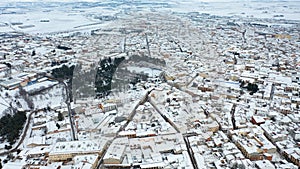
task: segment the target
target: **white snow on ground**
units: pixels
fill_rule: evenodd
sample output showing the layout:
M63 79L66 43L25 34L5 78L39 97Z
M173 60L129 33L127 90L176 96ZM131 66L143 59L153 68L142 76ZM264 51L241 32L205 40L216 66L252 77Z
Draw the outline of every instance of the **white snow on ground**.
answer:
M53 33L51 34L75 31L89 30L97 28L104 23L97 19L92 18L96 15L113 15L119 12L112 9L107 9L104 7L100 7L83 8L82 10L74 8L70 5L63 7L56 3L53 6L49 7L46 5L36 4L30 3L22 4L21 7L17 4L11 3L12 8L6 8L1 12L0 17L0 32L19 31L27 33L36 34L46 34ZM0 2L0 6L5 6L9 3ZM14 23L19 23L17 25Z
M0 93L1 97L0 98L0 117L2 116L4 111L8 108L10 102L15 103L14 100L16 100L15 96L17 91L19 90L8 90L2 89L2 91ZM21 98L16 99L19 100L22 105L23 105L22 102L25 101ZM13 106L15 106L14 103ZM26 107L28 106L23 106Z
M38 7L34 11L34 3L27 3L23 8L17 7L6 9L2 12L17 12L12 14L0 14L0 32L7 32L15 30L33 34L44 34L53 33L51 34L66 32L89 30L98 28L105 23L99 20L93 19L93 16L100 15L108 15L112 16L119 12L121 12L119 8L114 9L102 7L101 6L88 8L71 8L71 6L63 7L59 7L57 3L51 8L46 6ZM300 5L299 1L256 1L244 0L240 1L234 0L187 0L178 2L174 0L170 1L161 0L160 2L165 2L172 4L172 8L158 9L170 12L195 12L206 13L219 16L239 16L249 18L270 18L277 19L300 20L299 11ZM5 6L11 2L10 5L16 2L40 2L37 0L10 0L5 2L0 2L0 6ZM75 2L81 1L86 2L98 2L105 3L109 1L85 0L67 0L59 2ZM24 23L21 25L3 25L6 24L16 23L18 22ZM44 2L58 2L57 0L47 0ZM50 22L41 22L41 20L47 20ZM23 29L22 26L29 26Z
M59 84L48 90L47 91L37 95L33 96L32 98L36 109L46 108L48 106L53 107L62 105L65 100L64 96L63 96L65 93L64 86Z
M24 14L10 14L0 15L0 20L3 22L9 23L18 22L22 22L24 27L25 26L34 25L33 27L24 28L20 28L20 25L11 26L16 30L25 32L30 33L43 33L58 32L64 30L64 31L74 29L74 27L82 25L83 23L86 24L94 23L89 20L85 17L79 13L74 13L74 14L63 12L65 11L52 11L48 12L38 11L30 11L32 12L27 12ZM41 22L41 20L49 20L49 22Z
M0 107L0 117L1 117L4 110L8 108L6 107L9 106L5 100L1 97L0 98L0 104L1 102ZM8 106L5 106L6 105Z
M65 96L65 90L63 86L64 85L57 84L57 82L56 82L47 81L43 82L28 86L24 87L24 89L28 91L32 91L37 89L41 89L41 87L52 86L51 88L46 91L36 95L32 96L29 97L31 97L34 104L36 110L37 109L45 108L48 106L52 107L59 106L63 104L64 104L65 99L64 94ZM9 107L9 103L12 102L13 107L17 108L21 108L24 110L29 110L28 106L26 102L23 98L18 96L19 90L17 89L15 90L5 90L1 92L0 103L0 117L1 117L3 113L7 108L8 105ZM22 107L17 107L16 101L20 102L21 106ZM6 97L6 92L10 96Z
M278 17L277 19L299 20L299 9L300 5L299 1L291 1L287 2L275 1L254 1L256 2L250 1L224 1L226 0L220 1L214 1L214 2L207 0L208 3L202 3L198 1L188 1L182 2L171 10L177 12L195 12L206 13L219 16L233 16L235 15L244 17L263 18L275 18L274 15L284 15L284 17Z
M0 32L9 32L14 31L11 27L3 25L1 25L0 28Z
M43 0L43 2L103 2L103 0L59 0L61 1L57 0ZM181 2L189 1L187 2L231 2L238 1L238 0L196 0L192 1L188 0L185 0ZM6 2L40 2L40 0L6 0ZM282 0L266 0L268 1L275 2L280 1ZM239 1L248 2L252 0L250 0L240 0ZM287 1L295 1L293 0L284 0ZM163 2L168 0L161 0ZM105 0L104 1L105 3Z
M99 0L43 0L43 2L99 2ZM40 2L40 0L6 0L6 2Z
M145 67L140 67L130 66L126 68L128 69L128 70L132 72L139 73L143 73L147 74L151 77L160 76L158 75L162 72L161 70L153 69Z

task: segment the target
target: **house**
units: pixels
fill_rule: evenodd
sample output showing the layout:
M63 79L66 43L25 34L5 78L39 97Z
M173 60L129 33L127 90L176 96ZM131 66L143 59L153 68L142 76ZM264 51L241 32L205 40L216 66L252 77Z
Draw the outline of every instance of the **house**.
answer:
M123 160L125 153L126 146L124 145L120 145L114 144L110 146L107 151L103 159L104 164L121 164Z
M265 121L264 117L258 116L252 116L251 121L254 125L255 124L259 125L265 123Z
M82 166L82 169L96 169L98 164L98 159L99 157L97 153L96 154L82 155L78 155L73 158L75 164L79 164L79 166Z
M296 165L299 167L300 167L300 149L298 148L289 148L283 151L283 155L289 159Z
M275 169L275 167L270 161L266 160L259 160L261 161L256 161L255 163L255 167L257 167L259 169Z

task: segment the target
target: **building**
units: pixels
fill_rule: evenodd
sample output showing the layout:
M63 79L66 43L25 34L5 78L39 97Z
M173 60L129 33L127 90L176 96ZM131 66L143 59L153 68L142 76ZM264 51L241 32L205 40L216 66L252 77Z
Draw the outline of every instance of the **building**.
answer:
M292 161L293 163L299 167L300 167L300 149L298 148L289 148L287 149L286 149L283 151L283 155Z
M255 167L257 167L259 169L275 169L275 167L270 161L266 160L259 160L261 161L256 161L255 163Z
M104 138L98 141L94 140L78 141L62 142L58 142L54 144L50 152L49 153L49 160L52 161L68 161L72 160L73 157L77 155L82 155L95 154L102 155L103 151L107 146L108 138Z
M106 164L121 164L123 160L126 147L125 145L119 145L113 144L115 145L111 145L108 149L103 159L105 165Z
M3 88L8 89L12 90L10 89L15 89L19 87L19 86L22 81L22 80L15 79L11 79L9 80L8 80L0 82L0 86L5 87Z

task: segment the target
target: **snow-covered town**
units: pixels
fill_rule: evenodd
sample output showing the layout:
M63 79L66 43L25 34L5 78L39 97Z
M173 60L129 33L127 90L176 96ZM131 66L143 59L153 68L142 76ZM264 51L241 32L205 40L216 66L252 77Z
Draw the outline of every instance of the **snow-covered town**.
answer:
M292 1L202 1L116 1L51 2L21 2L10 0L6 2L0 2L0 161L0 169L62 169L131 168L152 169L165 168L210 169L233 168L246 169L264 168L298 169L300 165L300 3Z

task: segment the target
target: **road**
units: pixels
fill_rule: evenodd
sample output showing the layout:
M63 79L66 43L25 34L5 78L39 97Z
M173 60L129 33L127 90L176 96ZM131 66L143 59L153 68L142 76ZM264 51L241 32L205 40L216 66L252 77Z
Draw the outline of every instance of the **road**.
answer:
M197 163L195 158L194 155L194 154L190 145L190 143L187 136L183 136L184 138L185 144L186 142L187 150L189 155L194 169L198 169Z
M148 90L150 91L147 91L137 104L135 105L130 114L128 118L126 123L121 127L120 128L116 135L112 140L108 142L107 147L107 148L104 149L101 157L100 158L97 168L103 168L103 159L106 153L108 146L109 148L110 146L113 141L114 140L119 137L119 132L123 131L132 120L136 113L136 110L139 106L140 105L144 104L147 100L148 102L148 97L152 90Z
M231 118L234 131L235 130L237 129L235 117L235 114L236 104L233 104L231 111L230 110Z
M272 85L270 97L270 100L273 100L275 88L275 85L273 83Z
M186 85L187 88L199 75L197 72L196 75L193 77L192 78Z
M117 136L119 132L124 130L126 127L132 120L136 113L136 110L139 106L140 105L144 104L147 100L148 102L148 96L152 91L154 89L150 89L152 90L147 91L141 99L135 106L131 112L128 118L126 123L120 128L117 134Z
M67 97L65 101L65 102L67 105L69 119L71 127L72 137L72 139L73 141L77 139L76 136L74 125L74 122L72 116L72 110L70 104L70 92L68 86L63 80L56 78L55 78L51 76L44 76L50 79L58 81L61 85L62 83L66 91L66 95Z
M149 102L158 113L162 116L164 120L168 123L179 133L180 133L180 131L176 125L171 121L170 120L170 119L165 116L156 105L151 99L150 97Z
M194 169L198 169L198 168L195 157L194 158L194 154L190 145L188 138L189 136L193 136L197 134L193 133L188 133L184 135L183 136L184 140L187 147L187 150L193 165L193 167ZM156 105L150 97L148 100L149 102L154 108L163 118L166 122L168 122L179 134L180 132L180 131L176 125L171 121L170 120L170 119L166 117Z
M189 142L188 137L197 135L194 133L186 133L184 134L183 135L185 141L185 145L186 143L188 153L192 162L193 166L194 169L198 169L198 168L195 157ZM176 88L181 91L186 93L192 96L192 97L194 96L190 93L184 90L180 87L179 86L174 84L175 83L169 82L167 80L168 85L169 85ZM202 107L204 111L204 112L208 117L209 113L209 112L205 109ZM153 107L156 108L157 111L160 112L159 109L154 105L156 104L152 104ZM197 75L193 77L190 83L199 75L197 73ZM176 126L171 123L170 123L176 130ZM178 131L179 133L178 127L176 131ZM151 104L151 100L150 98L150 102ZM161 116L164 117L166 116ZM162 114L161 112L160 114Z
M201 108L204 112L204 113L206 116L207 118L209 115L209 111L208 113L207 109L205 109L202 105Z
M192 162L193 166L194 169L198 169L198 167L195 159L194 154L191 147L188 139L188 135L182 136L184 137L185 145L186 143L188 153ZM163 117L165 121L169 123L179 134L180 132L180 131L176 125L172 122L171 122L169 118L166 117L157 107L151 99L149 99L149 102L159 114Z
M146 32L145 34L146 44L147 46L148 56L151 57L151 53L150 50L148 36Z

